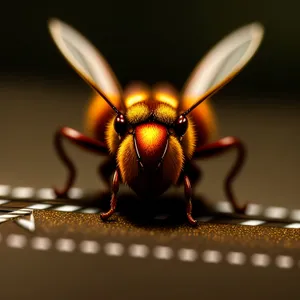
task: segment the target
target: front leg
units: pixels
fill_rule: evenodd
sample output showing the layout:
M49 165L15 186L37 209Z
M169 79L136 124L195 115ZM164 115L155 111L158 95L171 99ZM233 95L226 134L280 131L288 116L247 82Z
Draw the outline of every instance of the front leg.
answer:
M104 190L104 194L109 193L111 190L111 183L112 185L111 179L113 175L116 168L117 168L116 159L115 157L109 157L109 158L102 162L101 163L98 168L98 173L102 182L105 184Z
M189 223L194 226L197 225L197 221L194 219L193 218L191 214L192 214L192 204L191 200L192 194L192 189L190 181L188 176L186 175L184 175L184 188L186 204L186 212Z
M118 170L115 170L113 178L112 187L112 195L110 203L110 209L108 212L100 214L101 219L105 221L115 213L117 204L117 194L119 190L119 183L120 183Z
M228 199L231 203L236 213L244 213L247 207L246 205L242 206L238 206L236 199L232 190L232 184L234 180L244 164L246 155L246 150L244 144L237 138L229 136L221 139L213 143L206 145L200 147L196 149L194 156L196 158L207 158L219 155L232 149L237 149L237 157L235 162L227 176L224 183L225 187L225 191Z
M69 158L64 149L62 143L62 138L65 138L84 149L98 154L109 154L105 144L95 139L85 136L79 132L71 128L67 127L61 127L56 133L54 139L54 145L56 149L58 155L61 160L67 168L69 173L68 172L68 177L67 181L62 190L58 190L54 187L54 191L57 197L67 197L68 192L72 186L75 180L76 172L75 167L73 163Z

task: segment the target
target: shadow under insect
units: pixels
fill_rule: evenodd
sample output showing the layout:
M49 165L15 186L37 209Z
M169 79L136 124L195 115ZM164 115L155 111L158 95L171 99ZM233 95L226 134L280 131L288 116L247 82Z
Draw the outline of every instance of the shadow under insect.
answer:
M186 202L185 204L184 194L171 192L150 200L142 199L138 197L133 193L128 192L126 193L120 193L118 197L117 214L126 220L138 226L155 226L159 227L164 226L178 226L186 224ZM205 216L210 216L214 214L213 208L207 204L207 199L202 196L195 196L192 202L193 206L193 215L196 219ZM102 211L107 211L110 207L110 202L111 194L104 194L98 196L97 205ZM105 222L116 222L112 216L112 219Z
M234 149L238 153L235 161L224 182L225 193L235 213L245 213L246 205L239 205L232 189L232 183L244 164L246 153L245 145L239 138L228 136L211 143L216 130L214 113L207 100L236 76L252 58L262 41L264 30L260 24L253 23L236 30L216 44L198 64L180 93L172 85L164 84L149 86L139 83L130 84L123 90L105 59L91 43L75 29L60 20L52 19L49 23L49 30L55 43L66 59L76 71L93 89L96 94L90 105L86 126L91 135L85 135L70 127L61 127L55 132L54 144L59 157L69 171L67 182L61 190L54 189L57 197L66 197L75 180L76 174L75 166L68 156L63 146L64 139L85 150L112 159L112 169L100 165L99 174L111 189L111 196L100 215L102 220L107 220L115 213L117 206L120 214L137 223L144 223L154 219L159 222L157 216L167 214L171 217L164 221L174 223L185 218L192 226L197 224L196 217L205 210L201 202L192 198L192 187L199 182L201 171L193 167L194 161L215 157ZM121 195L118 190L123 181L137 194L151 199L140 201L137 197ZM173 185L183 185L184 193L162 196L154 200L150 195L157 196L168 190ZM112 184L106 180L113 174ZM104 100L108 106L103 106Z

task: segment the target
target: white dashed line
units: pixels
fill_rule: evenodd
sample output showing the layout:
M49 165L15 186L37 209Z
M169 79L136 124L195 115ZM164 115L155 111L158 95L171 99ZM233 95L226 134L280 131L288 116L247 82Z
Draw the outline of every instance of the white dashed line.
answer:
M31 214L32 212L32 210L30 209L24 208L22 209L21 209L13 211L14 214L19 216Z
M1 197L5 197L8 196L11 191L11 187L7 185L0 185L0 195Z
M75 242L71 239L65 239L61 238L63 239L58 239L56 243L56 247L58 251L65 252L72 252L74 251L76 246Z
M53 205L49 204L39 203L37 204L36 204L26 207L28 208L38 210L44 210L49 208Z
M204 262L211 263L219 263L222 259L222 255L219 251L213 250L207 250L203 252L202 258Z
M31 241L31 245L33 249L42 251L46 251L50 249L52 243L50 239L46 237L34 237Z
M53 210L59 211L66 212L73 212L82 208L81 206L68 205L64 205L62 206L57 207Z
M88 254L95 254L99 252L100 250L100 246L98 242L94 241L93 241L86 240L81 242L79 247L82 252Z
M6 222L10 220L13 220L24 228L27 229L31 230L34 229L34 223L32 211L31 209L30 209L25 208L17 210L8 212L6 214L0 215L0 223L2 223ZM27 216L30 216L30 220L22 219L23 218ZM20 217L22 218L18 219L16 218Z
M216 205L215 206L217 211L225 213L232 213L233 211L232 207L229 202L223 201L216 203Z
M132 244L131 247L130 245L128 250L130 255L130 256L138 258L145 258L149 253L149 248L145 245L136 244Z
M45 200L51 200L56 198L55 194L53 190L54 189L48 188L42 188L38 190L37 189L36 195L37 197L42 199Z
M20 216L17 214L8 214L6 215L2 215L1 218L10 219L15 218Z
M33 250L43 251L56 250L60 252L71 253L77 249L84 254L98 254L103 247L105 254L111 256L120 257L125 253L125 247L123 244L115 242L109 242L102 245L97 241L85 240L78 242L70 238L60 238L54 242L48 237L36 236L38 237L28 238L24 235L20 234L9 234L5 240L8 248L23 249L29 244ZM177 251L177 259L184 262L195 262L200 255L203 262L213 264L221 263L224 256L229 264L241 266L247 264L247 255L244 253L231 251L227 253L222 253L216 250L210 250L198 251L194 249L183 248L175 251ZM20 199L29 199L35 195L42 200L47 200L56 199L53 190L49 188L35 189L31 187L17 187L13 188L7 185L0 185L0 197L6 197L10 196ZM269 254L255 253L248 257L250 264L254 267L267 267L273 265L281 269L289 269L293 268L298 260L288 255L278 255L273 261ZM269 218L278 219L284 219L288 217L295 222L281 226L285 228L296 229L300 229L300 209L289 210L283 207L271 207L266 208L263 215ZM30 214L32 209L41 210L53 207L53 204L38 203L29 206L26 208L13 211L4 215L0 215L0 223ZM128 246L128 252L129 256L142 259L148 257L150 252L149 246L142 244L132 244ZM158 245L153 248L153 258L161 260L171 260L174 256L175 250L170 247ZM90 214L99 212L100 208L92 207L84 208L80 206L70 205L61 205L53 210L68 212L78 212ZM263 210L262 206L258 204L249 204L246 215L255 217L262 214ZM223 201L216 204L217 211L225 213L232 213L232 208L229 202ZM72 188L69 193L69 197L73 199L81 199L85 192L79 188ZM255 226L259 226L267 222L253 219L241 222L240 225ZM25 219L18 219L22 224L29 228L32 222ZM214 217L208 216L198 220L204 222L210 221ZM0 206L13 200L0 199ZM2 242L2 236L0 233L0 242ZM300 269L300 260L298 266Z
M300 228L300 223L293 223L289 224L283 227L288 228L292 228L296 229Z
M180 249L178 252L178 256L181 261L190 262L192 262L196 260L198 256L196 251L193 249Z
M294 263L294 261L292 257L283 255L280 255L276 257L275 261L276 265L280 268L288 269L293 267Z
M25 247L27 243L27 240L25 236L23 235L14 234L10 234L7 238L6 243L7 241L7 245L11 248L16 248L20 249Z
M0 201L0 205L2 205L9 202L9 200L7 200L1 199Z
M80 213L92 214L99 213L100 211L100 209L96 208L87 208L80 210Z
M107 243L104 248L105 253L110 256L122 256L124 252L124 246L122 244L118 243Z
M251 256L251 261L254 266L259 267L267 267L270 263L271 261L269 255L260 253L256 253Z
M244 253L240 252L229 252L227 256L227 260L230 264L235 265L241 265L245 264L246 260L246 255Z
M261 205L257 204L252 203L254 204L249 204L246 209L245 214L249 216L255 216L260 215L263 209Z
M292 220L299 221L300 221L300 209L296 209L292 211L290 216Z
M173 250L169 247L165 246L156 246L153 251L153 255L158 259L164 260L168 260L172 258L173 254Z
M52 200L56 198L53 189L49 188L44 188L36 189L32 187L12 187L8 185L0 185L0 197L10 197L18 199L29 199L35 195L38 198L42 200ZM269 218L278 219L284 219L288 217L296 222L300 222L300 209L296 209L290 210L283 207L276 207L270 206L265 209L263 215ZM99 209L94 207L86 208L73 205L63 205L55 209L55 210L71 212L75 211L88 214L99 213ZM245 214L249 216L255 216L262 215L263 210L263 206L259 204L251 203L247 206ZM223 213L232 213L233 211L231 204L227 201L220 201L215 204L216 211ZM84 189L76 187L70 189L68 194L71 199L81 199L84 195ZM258 226L267 223L266 221L256 220L249 220L239 224L243 225ZM54 206L50 204L39 203L29 206L29 208L36 209L47 209ZM214 218L210 216L199 218L200 223L209 221ZM13 200L0 199L0 206L8 202L15 201ZM292 224L287 225L281 225L281 227L290 228L299 228L294 226L299 226ZM0 216L0 223L4 222Z
M73 199L77 199L82 198L83 194L83 190L79 188L71 188L69 192L68 191L68 196Z
M259 220L247 220L249 221L245 221L241 223L240 224L240 225L255 226L256 226L266 223L265 221Z
M178 255L177 259L184 262L196 262L200 253L201 256L204 263L215 264L221 263L224 256L229 264L239 266L245 265L247 261L247 255L242 252L238 252L230 251L226 254L216 250L205 250L201 253L194 249L184 248L178 250ZM60 252L71 253L77 248L82 254L97 254L101 251L101 246L99 242L91 240L84 240L78 243L78 248L75 240L68 238L60 238L54 242L56 250ZM49 237L36 236L31 239L29 244L33 250L44 251L50 251L53 243ZM9 248L15 248L20 249L25 248L28 242L26 235L14 234L9 234L6 239L6 243ZM145 258L149 256L150 251L148 246L143 244L132 244L128 246L128 255L135 258ZM104 244L103 248L105 255L119 257L123 255L126 247L122 244L117 242L109 242ZM259 253L255 253L248 257L253 267L267 267L271 265L271 257L267 254ZM173 257L174 251L171 247L165 246L157 246L153 248L153 257L160 260L169 260ZM291 269L295 264L295 259L287 255L278 255L273 262L275 266L281 269ZM0 233L0 242L2 241L2 237ZM299 262L299 269L300 267L300 260Z
M268 207L265 211L265 215L267 218L271 218L282 219L287 217L288 215L288 210L286 208L282 207Z
M11 193L13 198L26 199L33 197L35 192L34 188L30 187L17 187L13 189Z

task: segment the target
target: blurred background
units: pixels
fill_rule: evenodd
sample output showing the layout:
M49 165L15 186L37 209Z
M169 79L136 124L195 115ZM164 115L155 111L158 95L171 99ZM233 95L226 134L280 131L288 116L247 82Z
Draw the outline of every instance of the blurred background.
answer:
M165 1L153 0L145 2L136 0L120 1L87 1L83 2L69 1L31 1L7 1L2 5L1 28L1 71L3 75L12 74L21 74L25 76L38 76L46 79L61 76L71 79L76 76L59 56L47 32L46 20L51 17L57 17L73 25L90 38L100 49L112 66L122 84L134 79L141 79L153 84L158 80L168 80L180 87L198 60L215 42L234 29L249 22L260 21L266 28L265 40L255 59L237 80L226 89L227 92L236 90L237 86L247 89L248 93L256 97L262 95L275 96L279 93L286 95L299 92L298 79L300 60L300 45L298 37L300 33L299 11L300 5L296 0L281 1L262 0L242 1L236 0L224 1Z
M180 89L201 57L225 35L241 26L254 21L262 22L266 30L263 42L256 55L246 67L232 82L213 97L219 128L220 136L236 135L246 143L248 150L248 159L243 171L234 184L239 203L252 202L268 206L281 206L293 209L300 209L299 184L300 160L300 86L299 82L300 66L300 2L296 0L229 0L225 1L173 0L126 1L114 0L81 1L55 0L1 1L0 34L0 184L40 188L56 186L61 187L66 179L66 172L56 155L52 142L55 130L61 126L70 126L80 131L84 130L83 122L91 94L91 90L66 62L53 43L47 28L47 20L53 16L70 24L91 40L107 59L123 87L132 80L142 80L150 84L160 81L169 81ZM127 294L130 288L136 295L141 289L143 298L149 298L158 291L160 295L172 295L172 299L182 298L199 293L202 299L212 299L209 295L226 296L226 291L232 300L235 296L248 299L284 298L288 293L291 300L294 289L298 291L298 269L294 273L273 267L262 269L253 268L249 262L239 268L228 265L188 264L173 261L169 264L145 259L138 263L125 254L123 259L102 257L82 257L79 252L60 256L52 252L34 252L28 247L22 251L2 247L6 282L3 291L10 295L17 293L34 298L36 292L44 299L67 299L71 297L59 297L60 291L74 294L73 299L83 298L97 290L97 295ZM229 153L224 156L198 163L204 170L203 181L194 187L197 193L205 195L211 203L226 199L222 187L222 181L233 161L236 153ZM102 158L85 152L73 146L66 146L79 171L76 186L97 191L103 187L97 173L97 169ZM208 229L213 244L206 243L205 236L191 236L195 249L200 251L223 240L223 236L230 236L230 228L226 225L218 232ZM265 231L253 227L248 234L238 230L232 235L249 241L261 238ZM267 236L265 240L288 237L286 247L299 239L295 231L282 230L277 234ZM184 245L172 230L169 234L176 240L170 244L176 248ZM62 231L72 231L65 218L66 224L60 227ZM39 233L54 236L51 227ZM133 242L124 234L125 244ZM247 246L245 252L255 251ZM225 238L225 247L231 247ZM282 277L283 272L288 272L289 276ZM277 253L276 249L268 251L272 254ZM85 281L82 274L88 274ZM48 288L55 283L55 289Z
M0 51L0 97L1 101L0 122L2 133L0 180L3 184L41 187L62 184L66 173L55 155L52 143L52 134L57 127L67 125L82 131L84 112L91 92L89 88L69 66L58 51L48 33L47 20L51 17L59 18L75 27L92 41L107 59L123 86L133 80L142 80L150 84L167 80L180 89L198 61L221 38L235 29L250 22L259 21L265 26L266 31L264 40L258 52L241 74L213 98L215 104L221 136L236 135L245 141L249 150L249 157L244 171L236 183L235 188L242 202L247 201L295 208L300 207L298 185L300 140L298 130L299 126L300 94L299 82L300 62L300 41L299 1L294 0L280 1L276 0L228 1L163 1L153 0L145 2L133 0L125 1L32 1L8 1L2 4L0 23L1 44ZM214 201L223 199L222 180L234 156L229 154L223 158L219 158L203 163L205 174L203 183L196 187L197 191L203 191ZM68 150L81 171L76 185L89 188L102 188L95 171L100 159L73 147Z

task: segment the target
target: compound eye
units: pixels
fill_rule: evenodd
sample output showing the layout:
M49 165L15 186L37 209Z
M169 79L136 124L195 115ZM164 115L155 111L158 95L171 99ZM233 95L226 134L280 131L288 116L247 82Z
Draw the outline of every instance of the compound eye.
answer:
M177 119L174 124L174 130L177 136L181 137L186 133L188 126L188 120L184 115L180 115Z
M120 114L116 116L114 123L114 128L118 135L121 136L125 135L127 131L127 122L123 114Z

